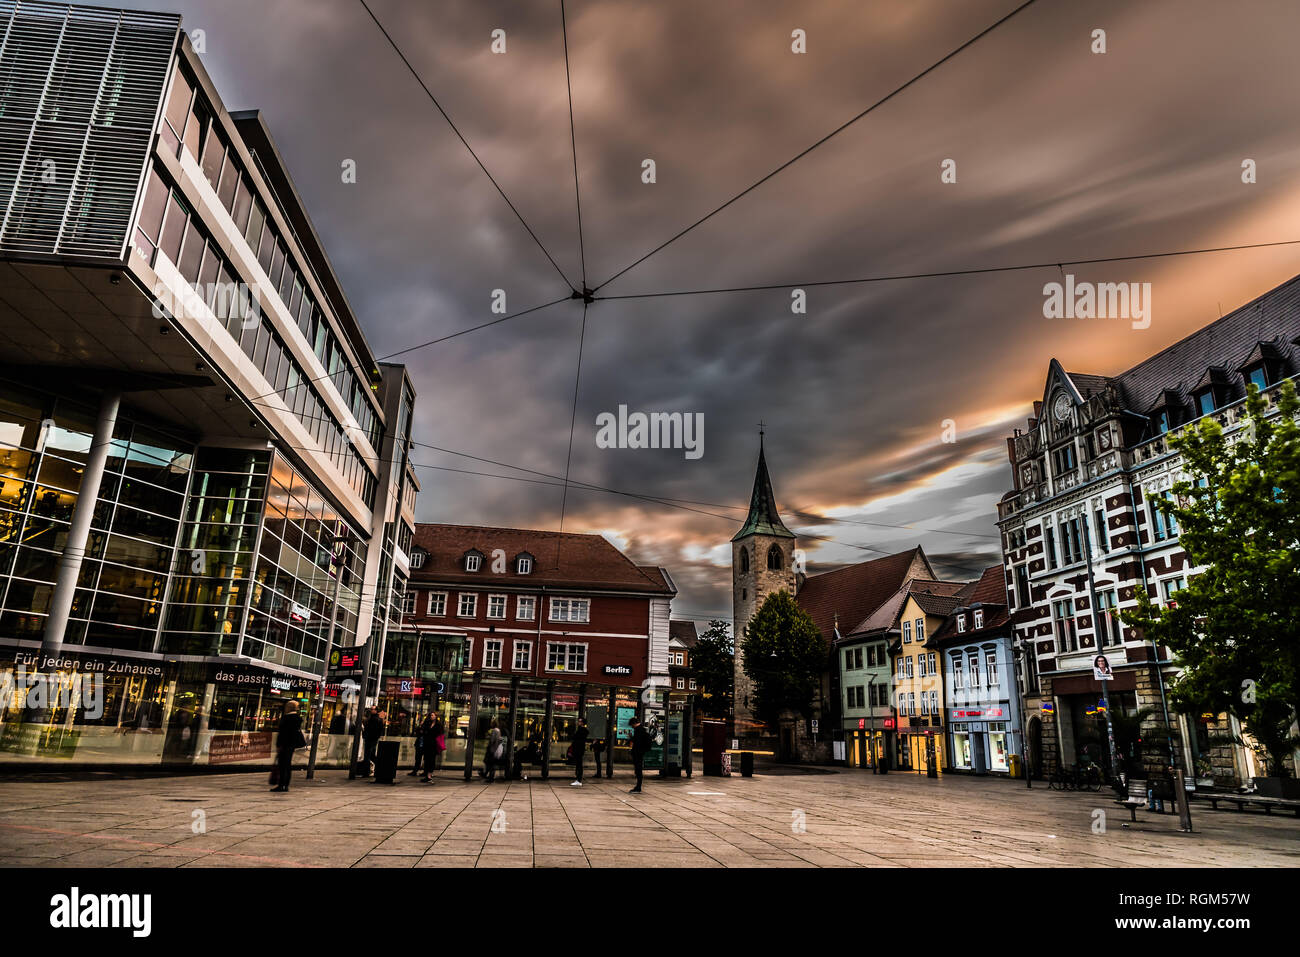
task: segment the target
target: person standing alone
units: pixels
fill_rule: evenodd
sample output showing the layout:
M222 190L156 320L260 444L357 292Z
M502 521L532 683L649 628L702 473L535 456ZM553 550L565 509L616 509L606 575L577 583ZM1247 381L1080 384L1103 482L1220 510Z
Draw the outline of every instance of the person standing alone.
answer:
M376 756L378 740L383 736L384 724L378 713L371 711L368 716L363 727L362 735L364 743L364 756L365 770L364 777L371 777Z
M633 729L632 754L633 763L636 779L636 784L628 793L641 793L643 778L643 767L644 757L651 747L650 737L640 719L633 716L631 723Z
M302 719L299 713L299 703L295 700L289 700L285 705L276 740L277 762L277 786L271 789L272 792L288 792L292 766L293 751L306 745L306 741L302 731Z
M571 749L575 771L575 778L570 786L581 787L584 767L584 754L589 733L586 720L579 717L578 726L571 741Z

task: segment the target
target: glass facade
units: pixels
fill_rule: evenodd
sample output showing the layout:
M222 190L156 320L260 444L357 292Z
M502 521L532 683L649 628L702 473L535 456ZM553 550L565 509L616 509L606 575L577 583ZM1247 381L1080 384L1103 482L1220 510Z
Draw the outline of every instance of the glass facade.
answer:
M181 520L194 452L192 442L119 417L99 494L65 639L66 643L153 651ZM93 407L0 381L0 609L0 637L39 639L43 634L59 561L68 533L93 435L96 412Z

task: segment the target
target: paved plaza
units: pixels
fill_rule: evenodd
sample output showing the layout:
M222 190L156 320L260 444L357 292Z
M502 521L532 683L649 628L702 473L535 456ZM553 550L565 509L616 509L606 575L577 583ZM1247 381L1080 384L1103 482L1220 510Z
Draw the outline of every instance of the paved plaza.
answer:
M310 784L297 774L290 794L268 794L265 774L240 773L131 778L104 775L10 776L0 781L0 866L215 867L632 867L1221 866L1300 866L1300 819L1194 807L1195 834L1180 834L1176 815L1139 812L1137 823L1124 828L1129 813L1111 802L1109 793L1057 793L1037 784L1032 791L1013 781L952 776L931 780L912 774L775 774L744 778L648 779L644 794L628 794L628 772L574 789L564 777L487 785L445 771L432 786L402 775L396 787L349 779L343 771L326 771Z

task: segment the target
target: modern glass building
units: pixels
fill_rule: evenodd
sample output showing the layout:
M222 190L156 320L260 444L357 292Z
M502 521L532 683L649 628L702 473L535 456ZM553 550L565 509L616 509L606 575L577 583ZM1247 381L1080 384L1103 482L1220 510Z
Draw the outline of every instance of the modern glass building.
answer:
M403 367L376 361L261 115L227 111L175 16L54 3L0 1L0 608L0 762L221 763L269 756L270 730L285 697L326 703L322 716L328 728L339 692L326 678L331 649L357 649L372 697L388 626L400 618L418 486L407 456L416 395Z

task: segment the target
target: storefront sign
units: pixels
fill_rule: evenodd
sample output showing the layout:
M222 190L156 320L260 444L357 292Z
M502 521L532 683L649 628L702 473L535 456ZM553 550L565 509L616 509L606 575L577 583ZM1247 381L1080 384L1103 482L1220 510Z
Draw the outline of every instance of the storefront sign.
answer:
M422 679L397 677L385 677L385 693L392 696L418 697L425 694L425 685Z
M64 653L57 655L19 651L14 654L14 665L30 672L44 673L57 672L79 672L128 675L135 677L162 676L164 663L120 658Z
M249 732L226 735L213 735L209 747L209 763L214 765L251 760L268 760L271 756L273 732Z
M602 670L605 675L611 675L626 676L632 674L632 668L624 665L604 665Z
M965 710L957 709L951 711L953 720L986 718L987 719L1000 719L1004 717L1004 710L1001 708L989 708L985 709L969 709Z
M894 730L896 726L895 719L891 717L883 718L883 728L886 730Z

